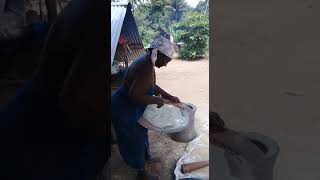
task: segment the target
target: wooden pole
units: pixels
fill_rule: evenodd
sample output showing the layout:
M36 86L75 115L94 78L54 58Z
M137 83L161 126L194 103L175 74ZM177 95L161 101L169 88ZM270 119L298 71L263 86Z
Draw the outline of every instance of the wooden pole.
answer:
M192 163L184 164L181 165L181 171L183 174L197 170L203 168L207 166L209 166L209 160L205 161L195 162Z

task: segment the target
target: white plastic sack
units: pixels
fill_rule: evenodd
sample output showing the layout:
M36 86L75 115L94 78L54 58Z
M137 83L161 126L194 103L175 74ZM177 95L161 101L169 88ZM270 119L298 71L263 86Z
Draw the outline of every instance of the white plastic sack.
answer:
M179 132L185 128L189 125L190 117L190 108L186 105L182 103L180 104L166 104L160 108L157 108L157 105L148 105L142 117L141 119L140 117L139 123L150 130L167 133Z
M180 158L176 164L176 168L175 168L174 172L176 179L177 180L185 178L196 178L205 180L209 180L209 166L199 169L189 173L183 174L181 172L181 166L182 164L196 162L209 160L209 145L201 142L201 136L198 136L197 138L190 142L189 142L185 152L181 158Z

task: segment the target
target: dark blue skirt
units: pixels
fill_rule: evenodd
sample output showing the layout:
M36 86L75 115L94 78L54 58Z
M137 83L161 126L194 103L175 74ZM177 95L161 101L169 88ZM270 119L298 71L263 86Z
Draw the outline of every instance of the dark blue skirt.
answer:
M118 147L121 155L123 159L129 166L138 170L142 170L144 168L144 164L145 158L151 158L150 154L148 138L148 130L140 125L138 121L143 114L147 106L135 103L131 101L128 95L128 91L123 85L113 94L111 103L112 109L112 123L117 137ZM151 88L148 92L149 96L154 94L154 88Z

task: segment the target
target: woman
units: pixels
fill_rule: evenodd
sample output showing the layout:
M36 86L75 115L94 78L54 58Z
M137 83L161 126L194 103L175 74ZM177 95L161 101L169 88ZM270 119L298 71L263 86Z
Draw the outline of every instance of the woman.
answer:
M148 133L148 129L141 126L138 122L139 119L143 114L147 105L152 104L157 104L159 108L164 105L165 99L175 103L181 102L177 97L171 95L156 85L156 80L154 67L160 68L167 65L171 60L174 53L173 44L166 37L159 35L154 41L146 54L134 61L130 66L127 71L121 86L112 96L112 121L118 141L118 145L120 153L127 164L138 171L138 177L141 179L151 179L155 178L145 173L144 168L144 159L151 160L150 150L149 152Z

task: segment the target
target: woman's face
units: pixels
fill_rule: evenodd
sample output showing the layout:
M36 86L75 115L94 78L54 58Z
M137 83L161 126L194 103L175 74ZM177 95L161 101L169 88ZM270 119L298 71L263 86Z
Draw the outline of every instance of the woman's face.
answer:
M169 57L165 55L159 51L158 51L157 55L157 59L155 63L155 66L159 68L160 68L167 65L167 63L169 63L172 59Z

